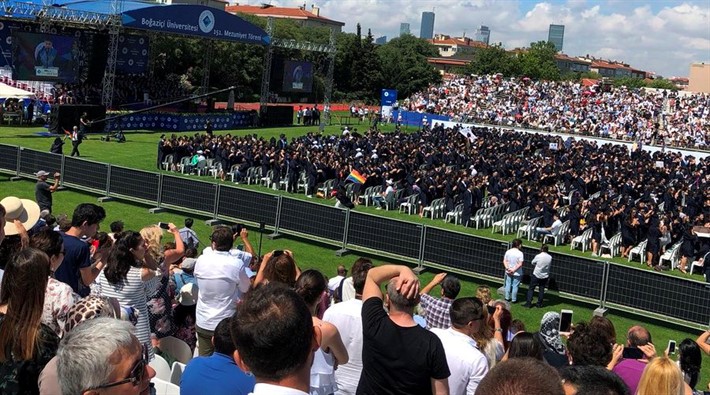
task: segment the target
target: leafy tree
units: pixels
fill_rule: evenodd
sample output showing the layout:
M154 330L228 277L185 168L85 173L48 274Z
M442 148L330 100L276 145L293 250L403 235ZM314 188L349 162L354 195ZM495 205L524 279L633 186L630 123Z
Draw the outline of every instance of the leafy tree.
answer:
M373 35L369 29L368 33L364 40L360 40L359 56L355 60L352 65L352 69L353 76L352 87L354 92L358 97L372 99L378 97L381 86L382 79L380 59L377 54Z
M614 86L617 87L625 86L628 88L642 88L646 86L645 80L639 78L623 77L621 78L615 78L613 81Z
M560 77L560 73L555 61L556 50L553 43L545 41L540 41L531 44L528 50L519 54L520 70L521 75L534 79L547 80L558 80Z
M480 75L500 73L507 77L518 75L518 59L514 57L502 47L500 43L496 43L486 48L477 49L473 61L463 68L467 74L475 74Z
M659 89L668 89L673 91L677 91L678 87L672 82L666 79L662 79L658 78L660 79L655 79L647 85L649 87Z
M418 91L425 89L431 84L439 83L442 77L437 70L427 62L427 57L434 57L438 55L436 47L425 40L409 35L404 35L376 48L381 63L382 79L386 85L381 88L393 88L398 90L399 97L406 97Z

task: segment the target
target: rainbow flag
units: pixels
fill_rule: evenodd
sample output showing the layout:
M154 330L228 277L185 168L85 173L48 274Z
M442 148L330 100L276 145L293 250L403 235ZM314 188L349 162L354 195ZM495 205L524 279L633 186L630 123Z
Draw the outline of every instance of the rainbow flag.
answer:
M350 181L357 184L363 184L365 183L367 178L361 174L356 170L352 170L348 177L347 176L346 181Z

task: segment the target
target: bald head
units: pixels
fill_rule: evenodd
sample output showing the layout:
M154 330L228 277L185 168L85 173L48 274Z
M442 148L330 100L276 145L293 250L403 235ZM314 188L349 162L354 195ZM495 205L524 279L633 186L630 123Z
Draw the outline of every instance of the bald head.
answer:
M632 326L627 333L627 340L628 346L632 347L636 347L645 345L652 342L651 335L647 329L641 326Z
M343 265L339 265L337 269L337 274L340 276L346 276L347 274L347 270Z

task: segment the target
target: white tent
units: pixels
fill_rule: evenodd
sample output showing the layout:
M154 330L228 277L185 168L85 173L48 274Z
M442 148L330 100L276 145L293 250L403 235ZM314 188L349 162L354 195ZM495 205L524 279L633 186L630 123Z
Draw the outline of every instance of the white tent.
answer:
M35 95L34 93L27 91L8 85L4 83L0 83L0 98L4 99L13 98L21 99L34 97Z

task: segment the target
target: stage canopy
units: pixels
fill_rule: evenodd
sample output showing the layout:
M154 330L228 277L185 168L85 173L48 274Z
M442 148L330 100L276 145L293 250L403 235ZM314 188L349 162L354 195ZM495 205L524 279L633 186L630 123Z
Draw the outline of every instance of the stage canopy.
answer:
M204 6L179 4L169 5L161 5L154 2L134 1L126 0L121 3L122 10L121 17L124 28L215 39L223 41L241 42L251 44L268 45L271 39L263 29L237 16L218 9ZM74 13L79 12L108 15L112 13L111 1L65 0L61 4L55 3L52 8L68 10ZM18 0L16 1L6 1L2 3L32 3L40 6L44 3L40 0ZM20 18L24 15L10 15L5 16Z
M34 93L17 88L11 86L0 82L0 99L4 99L15 98L20 99L31 98L35 96Z

